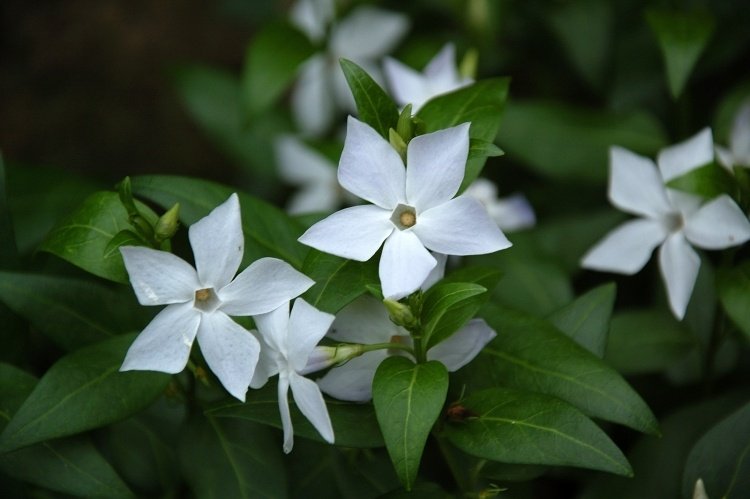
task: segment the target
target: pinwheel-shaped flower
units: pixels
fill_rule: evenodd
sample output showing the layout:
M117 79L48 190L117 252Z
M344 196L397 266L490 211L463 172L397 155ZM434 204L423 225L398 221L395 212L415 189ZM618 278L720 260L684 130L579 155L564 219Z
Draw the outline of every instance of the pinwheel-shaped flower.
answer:
M497 186L489 180L482 178L478 178L468 186L465 193L481 202L500 229L507 232L533 227L536 221L534 210L524 195L516 194L503 198L499 198L497 192Z
M142 305L167 305L140 334L131 346L120 370L151 370L172 373L182 372L187 363L193 342L197 336L205 361L231 395L243 401L254 372L260 349L258 340L228 316L248 316L269 312L308 289L314 282L281 260L270 258L258 259L232 280L242 260L244 246L238 197L234 193L229 199L189 228L189 237L195 259L196 268L171 253L142 247L124 247L120 248L135 294Z
M652 251L659 245L659 265L666 287L671 310L678 319L683 319L695 282L700 264L700 258L690 245L706 249L722 249L741 244L750 239L750 224L737 205L724 194L702 205L702 198L664 187L664 183L713 160L711 132L707 129L689 140L661 151L658 157L658 169L651 160L618 147L610 148L610 163L609 200L621 210L643 217L625 223L611 232L585 255L582 261L583 267L596 270L616 272L631 275L642 269L650 258Z
M328 253L365 262L383 245L379 271L383 294L387 298L398 299L416 290L436 265L436 260L428 250L450 255L468 255L488 253L509 247L510 243L488 215L481 203L466 195L455 197L463 179L469 144L469 123L416 137L409 142L406 154L406 166L394 148L369 126L349 117L347 135L338 170L339 183L348 191L374 204L351 207L337 212L308 229L299 239L303 243Z
M418 111L424 103L436 96L447 93L474 82L471 78L461 76L456 66L455 59L455 46L449 42L441 50L427 65L422 74L394 59L386 57L384 61L384 72L390 89L395 101L402 106L411 104L414 112Z
M304 416L309 420L324 439L330 443L334 443L334 433L328 412L320 390L316 383L298 373L304 369L315 346L325 335L334 320L334 316L318 310L300 298L295 301L290 314L288 302L272 312L254 317L264 345L256 371L251 383L252 388L260 388L265 384L269 377L278 374L278 400L284 435L283 450L288 454L293 448L293 430L288 401L288 391L290 387L296 404Z

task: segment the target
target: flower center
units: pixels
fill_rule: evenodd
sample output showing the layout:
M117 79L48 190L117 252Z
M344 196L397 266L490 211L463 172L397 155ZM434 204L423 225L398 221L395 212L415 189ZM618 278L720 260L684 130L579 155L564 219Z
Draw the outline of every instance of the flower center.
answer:
M221 303L213 288L204 288L196 291L193 305L196 308L204 312L212 312L218 308Z
M394 210L390 220L395 226L401 230L408 229L416 225L417 221L416 210L411 206L403 204L399 204Z
M664 223L668 231L672 233L678 231L682 229L684 225L684 219L681 213L670 213L664 218Z

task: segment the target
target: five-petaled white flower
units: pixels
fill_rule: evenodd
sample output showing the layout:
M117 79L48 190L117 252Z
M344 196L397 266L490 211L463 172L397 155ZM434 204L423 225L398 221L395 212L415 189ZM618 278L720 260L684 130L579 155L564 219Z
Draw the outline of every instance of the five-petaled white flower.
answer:
M359 6L354 9L341 21L333 24L330 30L325 51L314 55L301 66L297 82L291 94L292 111L299 128L308 135L318 136L329 130L338 110L355 111L356 107L350 90L339 64L341 58L352 60L377 81L381 80L376 61L394 48L409 28L408 18L402 14L387 11L370 6ZM292 22L316 42L320 42L333 15L332 2L316 0L300 0L292 11Z
M172 373L181 372L187 364L192 344L196 336L207 364L230 394L243 401L258 360L260 345L255 337L229 317L267 313L307 290L314 282L291 267L288 263L272 258L263 258L254 262L232 280L242 260L244 248L239 201L235 193L229 199L189 228L189 237L195 260L195 268L180 258L170 253L149 248L124 246L120 248L135 294L142 305L167 305L138 336L128 351L120 370L151 370Z
M750 223L729 195L722 195L704 204L699 197L664 187L665 183L713 160L713 144L710 130L706 129L687 141L662 150L657 157L658 169L651 160L618 147L611 148L609 198L613 205L624 211L643 217L625 223L611 232L585 255L582 261L583 267L596 270L616 272L631 275L642 269L648 261L653 250L659 245L659 265L666 287L671 310L678 319L683 319L695 283L701 260L690 244L706 249L722 249L741 244L750 239Z
M334 316L318 310L299 297L294 303L290 313L288 302L275 310L255 317L255 322L264 344L255 374L251 383L251 388L260 388L265 384L269 377L278 374L278 401L284 435L283 450L288 454L293 448L293 430L288 401L288 391L290 387L295 401L302 414L309 420L324 439L330 443L334 443L334 433L328 412L321 391L316 383L298 373L304 369L315 346L325 335L334 320Z
M424 71L420 73L398 61L388 57L384 58L383 68L392 96L401 107L411 103L413 112L418 111L424 103L436 96L450 92L473 83L471 78L461 76L456 66L455 59L455 46L451 43L447 43L441 50L426 66Z
M521 194L516 194L503 198L498 197L496 185L488 179L478 178L468 186L465 193L481 202L500 229L509 232L533 227L536 222L535 213L527 198Z
M729 149L718 146L716 148L717 158L720 164L731 171L733 166L750 167L750 101L746 101L741 107L734 118L731 133L729 139Z
M374 204L350 207L335 213L312 226L298 239L303 243L328 253L365 262L383 245L379 271L383 295L387 298L398 299L416 290L436 265L436 260L428 250L450 255L469 255L489 253L509 247L510 243L477 200L465 195L455 197L463 178L469 145L469 123L416 137L409 142L406 154L406 166L394 148L369 126L350 116L345 143L338 169L339 183L351 193Z

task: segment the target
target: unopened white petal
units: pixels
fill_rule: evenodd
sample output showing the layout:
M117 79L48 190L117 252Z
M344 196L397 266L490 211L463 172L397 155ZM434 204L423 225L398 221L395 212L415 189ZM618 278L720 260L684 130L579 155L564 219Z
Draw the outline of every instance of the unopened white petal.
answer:
M229 283L237 271L242 260L244 249L244 238L242 230L239 200L237 194L232 194L229 199L214 209L205 217L193 224L189 229L189 237L194 256L198 276L203 286L219 289Z
M362 355L349 361L341 366L332 369L324 376L316 381L322 391L331 396L340 400L356 402L365 402L372 399L372 383L377 367L387 356L386 350L376 350Z
M198 342L204 357L209 367L230 394L241 401L245 402L245 395L252 379L259 357L260 345L257 339L249 332L219 310L212 313L203 315L198 331Z
M660 270L666 286L669 304L674 315L680 320L684 317L697 276L700 264L700 258L688 243L681 231L668 236L659 252Z
M386 57L383 62L383 70L391 93L396 103L400 106L404 106L408 104L412 104L412 112L416 112L422 105L430 97L428 87L422 74L398 61L392 58Z
M321 392L317 384L306 378L295 373L290 374L290 383L295 402L302 413L312 424L324 440L332 444L334 443L334 434L330 417Z
M134 291L141 305L157 305L177 303L192 302L195 291L202 288L195 270L190 264L173 254L166 252L143 247L123 246L120 251Z
M393 335L409 335L406 331L395 325L389 318L387 310L381 301L368 294L358 298L338 312L328 334L329 338L336 341L362 344L388 342Z
M469 122L461 125L416 137L410 141L407 151L406 192L407 203L420 211L428 210L449 200L457 193L464 176L469 147Z
M347 123L347 133L339 164L338 179L341 185L350 192L363 199L389 210L394 208L400 203L405 203L405 190L406 174L404 165L399 155L393 147L370 126L350 116Z
M291 108L296 124L304 134L315 137L323 135L331 126L335 112L335 107L329 63L324 55L316 55L306 61L301 68L296 84L292 91L291 98Z
M638 155L620 147L611 147L610 152L610 163L609 198L613 205L624 211L634 214L654 217L661 216L673 210L672 209L666 194L662 179L654 163L649 159Z
M269 312L303 293L313 285L314 281L295 269L288 263L279 259L267 257L255 261L242 272L228 285L220 290L218 294L222 302L221 310L229 315L240 316L250 316Z
M750 239L750 224L747 217L730 197L726 195L721 195L701 207L687 219L684 231L686 237L692 244L705 249L723 249L742 244Z
M694 169L707 164L713 161L713 140L710 128L704 128L700 132L688 139L680 143L664 149L660 152L657 158L657 162L663 179L666 183L673 179L681 176Z
M649 260L654 249L665 240L668 234L666 228L658 221L650 219L638 219L626 222L614 229L584 255L581 264L583 268L607 272L613 272L631 275L641 270Z
M448 371L452 372L458 370L475 358L484 346L496 336L495 332L483 319L472 319L462 328L447 339L431 348L427 353L427 360L437 360L444 364Z
M121 371L138 370L150 370L164 372L173 374L181 372L186 366L192 345L196 335L201 318L201 314L193 308L191 303L170 305L157 314L151 322L138 336L130 347L120 369Z
M483 205L471 197L462 195L422 213L417 213L417 223L412 229L427 248L436 252L451 255L469 255L484 254L508 248L512 245L490 217Z
M324 252L350 259L361 261L365 261L373 256L394 228L390 220L392 212L373 205L360 205L340 210L312 226L299 238L300 242Z
M344 19L338 24L333 27L330 42L330 49L336 56L350 59L355 62L359 59L374 59L382 56L389 52L397 45L408 29L409 25L408 17L402 14L388 11L369 6L361 6L356 8Z
M393 234L385 241L379 267L379 274L384 298L399 299L406 296L415 291L420 287L437 263L435 259L424 246L413 232L407 231L394 230Z
M334 320L334 315L320 311L301 298L295 300L290 316L288 336L287 340L288 358L290 364L294 370L299 371L304 368L313 349L326 334Z

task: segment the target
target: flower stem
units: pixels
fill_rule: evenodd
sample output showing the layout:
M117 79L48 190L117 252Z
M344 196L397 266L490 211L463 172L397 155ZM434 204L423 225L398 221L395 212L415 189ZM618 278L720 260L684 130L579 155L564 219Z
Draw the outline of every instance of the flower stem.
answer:
M362 345L362 353L379 350L386 349L392 349L403 350L408 352L414 355L414 349L410 346L406 344L402 343L392 342L384 342L386 343L366 344Z

